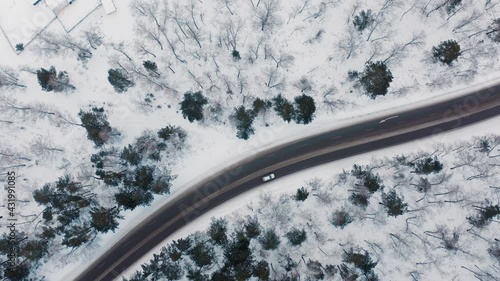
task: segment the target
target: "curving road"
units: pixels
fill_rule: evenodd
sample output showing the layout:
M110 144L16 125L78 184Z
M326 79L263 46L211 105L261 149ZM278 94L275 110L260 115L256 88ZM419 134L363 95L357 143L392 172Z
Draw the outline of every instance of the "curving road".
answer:
M274 172L277 178L314 166L331 161L434 135L441 132L455 129L493 117L500 114L500 84L490 88L442 102L409 111L395 112L390 115L343 128L323 133L267 150L231 166L191 188L164 206L132 230L74 280L88 281L101 280L109 281L114 279L121 280L121 273L173 233L197 217L227 200L261 184L261 176Z

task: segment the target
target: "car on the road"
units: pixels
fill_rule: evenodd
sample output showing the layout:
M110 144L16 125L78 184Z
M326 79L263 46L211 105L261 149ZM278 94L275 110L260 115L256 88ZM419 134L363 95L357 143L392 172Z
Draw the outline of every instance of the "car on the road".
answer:
M275 178L275 174L274 173L270 173L272 174L267 175L263 177L262 176L262 181L265 182L267 182L274 179Z

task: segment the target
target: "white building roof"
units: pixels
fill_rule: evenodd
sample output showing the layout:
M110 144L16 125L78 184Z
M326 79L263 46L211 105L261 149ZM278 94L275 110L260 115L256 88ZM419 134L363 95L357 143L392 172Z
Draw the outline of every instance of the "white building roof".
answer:
M102 4L106 13L109 14L110 14L116 11L116 8L113 2L113 0L102 0Z

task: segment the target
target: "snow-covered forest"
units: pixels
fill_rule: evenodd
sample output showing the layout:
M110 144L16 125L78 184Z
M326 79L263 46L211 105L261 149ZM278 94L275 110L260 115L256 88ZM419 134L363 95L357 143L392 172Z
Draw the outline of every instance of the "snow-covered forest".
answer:
M17 231L19 269L13 276L5 263L0 264L0 276L18 280L55 280L58 272L93 259L103 246L112 244L118 233L126 232L145 214L169 200L169 194L180 191L194 181L258 149L323 128L349 118L411 103L496 78L500 72L499 56L500 28L498 0L379 0L375 1L275 0L201 0L184 1L139 0L115 1L117 11L109 16L98 6L81 16L78 9L94 1L77 0L46 22L22 13L21 1L7 0L0 12L0 51L0 172L14 172ZM6 231L0 241L2 258L7 260L9 236ZM8 28L20 31L15 37L5 28L17 17L21 22ZM362 219L362 211L352 208L353 224ZM373 273L382 276L379 267L395 273L380 260ZM304 208L313 197L312 186L306 186L312 196L297 207ZM238 229L238 223L230 222L228 234ZM406 195L409 210L415 207L410 194ZM7 207L8 196L1 196L0 206ZM401 173L415 168L400 163ZM306 230L307 216L296 226ZM46 9L44 0L32 9ZM276 262L275 274L285 274ZM6 192L9 178L1 178ZM379 191L369 200L381 200ZM67 18L73 18L74 25L67 27ZM343 184L347 185L355 179L350 175ZM373 262L379 259L375 252L370 252ZM380 222L381 214L368 221ZM373 251L359 241L364 250ZM473 253L480 258L488 253ZM314 234L307 228L309 240ZM479 269L463 264L475 272Z
M498 135L489 135L451 144L437 144L430 150L373 159L368 165L355 165L339 174L313 174L303 184L284 182L292 192L275 197L263 192L259 197L229 216L213 218L207 230L194 233L166 245L127 280L388 280L498 280L500 273L500 192L499 179L500 139Z

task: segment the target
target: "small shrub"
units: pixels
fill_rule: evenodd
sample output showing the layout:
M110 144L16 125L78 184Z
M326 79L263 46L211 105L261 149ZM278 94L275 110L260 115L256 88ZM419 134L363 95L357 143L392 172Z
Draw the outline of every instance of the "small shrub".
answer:
M382 202L381 204L385 206L387 210L388 215L396 217L403 214L403 213L407 211L407 204L403 202L402 198L397 196L396 192L393 189L392 191L382 194Z
M300 230L296 228L291 229L286 235L291 245L295 246L299 246L300 245L307 239L307 235L304 229Z
M425 157L427 158L420 159L414 162L413 165L415 169L415 173L420 174L424 174L439 173L443 168L443 164L436 158L438 157L431 158L433 157Z
M354 192L350 195L349 200L350 202L355 205L360 207L365 208L368 206L370 197L369 193L361 192Z
M354 17L353 24L357 31L361 32L374 23L374 18L371 10L362 10L359 14Z
M338 227L342 229L353 221L353 217L346 211L342 209L340 210L334 211L330 219L330 223L336 227Z
M377 262L373 262L368 252L364 251L364 254L363 254L356 252L355 253L352 248L347 251L344 250L343 258L343 262L346 263L350 263L352 264L363 272L363 273L368 274L377 264Z
M296 194L295 196L295 200L298 201L304 201L308 198L309 192L303 187L302 187L298 189Z
M232 53L233 60L234 60L236 61L241 59L240 53L236 50L233 50Z
M17 43L15 47L16 51L20 52L24 51L24 44L21 43Z

